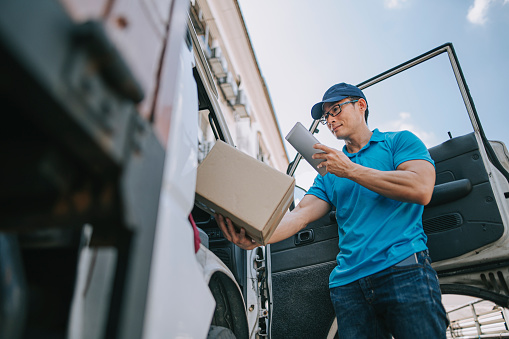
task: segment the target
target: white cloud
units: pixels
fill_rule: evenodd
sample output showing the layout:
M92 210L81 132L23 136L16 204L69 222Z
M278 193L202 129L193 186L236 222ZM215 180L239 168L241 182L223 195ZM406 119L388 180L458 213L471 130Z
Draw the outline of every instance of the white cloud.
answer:
M491 7L494 2L503 1L503 5L509 4L509 0L474 0L474 4L470 6L467 16L467 19L474 24L483 25L488 20L487 16L489 8Z
M467 18L471 23L479 25L483 25L487 20L487 15L488 9L493 0L475 0L474 3L469 9L467 16ZM508 1L504 0L504 3Z
M380 131L396 131L409 130L422 140L428 148L437 145L437 139L434 132L428 132L423 130L418 127L413 123L411 114L407 112L399 112L399 119L390 121L387 121L379 126Z
M488 12L490 8L495 2L502 3L503 6L509 3L509 0L474 0L474 3L470 7L467 15L467 19L473 24L480 25L484 25L488 20Z
M384 5L385 7L390 9L397 8L401 7L403 3L407 1L408 0L385 0L384 3ZM509 0L505 0L508 1L509 1Z

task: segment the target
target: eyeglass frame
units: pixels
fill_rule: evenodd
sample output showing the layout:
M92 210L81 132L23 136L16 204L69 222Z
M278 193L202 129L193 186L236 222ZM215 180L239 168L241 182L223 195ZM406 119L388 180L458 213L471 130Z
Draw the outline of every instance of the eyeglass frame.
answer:
M342 106L351 103L355 103L359 101L359 99L354 100L349 101L339 104L339 103L332 106L328 111L328 112L323 114L321 118L320 116L319 122L325 125L327 124L328 116L335 117L341 113L342 111ZM333 115L334 114L330 113L337 105L339 108L339 112Z

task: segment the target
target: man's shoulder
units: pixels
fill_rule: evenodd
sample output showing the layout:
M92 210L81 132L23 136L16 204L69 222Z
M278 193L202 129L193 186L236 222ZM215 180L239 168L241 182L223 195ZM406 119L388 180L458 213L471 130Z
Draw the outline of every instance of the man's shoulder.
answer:
M387 138L391 139L405 137L416 137L416 135L410 131L408 130L402 130L400 131L390 131L382 132L378 131L378 133L379 133Z
M382 137L387 141L391 143L397 143L409 141L414 141L421 140L415 134L408 130L403 130L401 131L397 131L379 132L381 137Z

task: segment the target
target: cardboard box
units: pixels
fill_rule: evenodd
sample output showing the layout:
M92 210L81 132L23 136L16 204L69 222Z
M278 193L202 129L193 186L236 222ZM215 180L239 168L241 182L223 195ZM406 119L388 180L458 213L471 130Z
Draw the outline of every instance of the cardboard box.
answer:
M261 244L266 244L276 228L292 202L295 184L295 179L283 173L221 141L217 141L213 148L203 161L198 168L195 199L200 207L212 214L218 213L230 218L237 227L245 228L247 234Z

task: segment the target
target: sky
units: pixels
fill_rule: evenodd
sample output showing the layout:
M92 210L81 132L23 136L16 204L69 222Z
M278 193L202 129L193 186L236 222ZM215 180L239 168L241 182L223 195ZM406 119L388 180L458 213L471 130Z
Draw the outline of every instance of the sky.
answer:
M313 121L310 115L311 106L321 100L324 92L332 85L341 82L357 84L445 43L453 44L482 125L488 138L509 144L509 114L505 100L509 95L509 0L270 0L238 0L262 75L265 79L283 138L298 120L308 128ZM453 137L469 133L473 130L446 53L418 66L364 90L370 110L368 124L371 129L377 128L383 131L410 130L420 137L429 148L447 140L449 131ZM297 177L297 184L307 189L317 173L301 164ZM316 136L320 142L338 149L343 148L343 142L334 139L329 131L323 125ZM289 157L292 161L296 152L285 140L285 146Z

